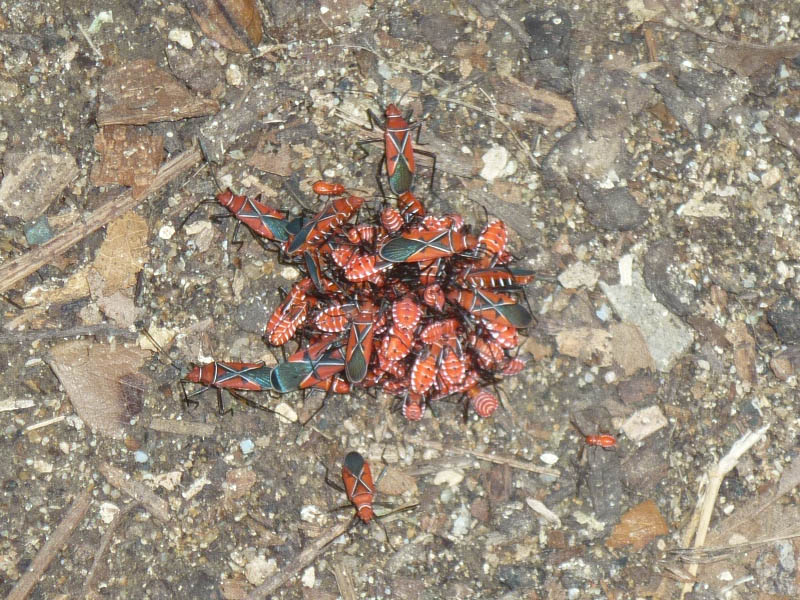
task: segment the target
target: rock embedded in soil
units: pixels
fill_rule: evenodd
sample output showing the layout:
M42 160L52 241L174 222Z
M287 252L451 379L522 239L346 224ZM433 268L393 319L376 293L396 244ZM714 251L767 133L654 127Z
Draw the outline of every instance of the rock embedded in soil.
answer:
M551 59L562 62L566 61L572 23L568 11L557 8L542 8L529 13L525 17L523 23L526 31L531 39L527 49L531 61L537 61Z
M675 314L679 316L684 316L697 311L699 294L697 288L690 283L686 272L686 261L682 259L674 242L668 239L663 239L652 244L645 255L643 273L645 283L647 287L655 296L658 301L666 306Z
M647 219L648 211L637 203L627 188L598 189L588 185L581 185L579 189L579 196L589 214L589 221L597 227L612 231L627 231L635 229L642 225Z
M641 274L635 271L632 275L632 285L619 284L611 285L601 281L600 285L614 310L623 321L628 321L636 325L643 335L656 367L660 372L668 372L674 363L690 346L693 341L692 330L654 299L652 294L646 287Z
M791 296L782 296L767 312L767 319L770 324L775 330L781 341L785 344L796 344L800 343L800 301Z

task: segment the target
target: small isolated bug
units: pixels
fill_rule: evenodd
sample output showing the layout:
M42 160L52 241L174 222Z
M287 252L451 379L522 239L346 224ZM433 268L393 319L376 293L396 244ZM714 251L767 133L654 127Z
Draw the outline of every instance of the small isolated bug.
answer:
M382 515L376 515L373 508L378 484L386 472L386 467L382 470L377 479L373 481L370 465L361 454L355 451L351 451L345 456L342 466L342 480L344 484L344 488L329 479L326 467L326 483L335 489L345 493L352 506L357 509L352 519L350 527L360 520L367 525L375 519L383 529L388 545L394 549L389 541L388 532L378 520L393 513L412 509L417 507L419 503L415 503L397 508Z

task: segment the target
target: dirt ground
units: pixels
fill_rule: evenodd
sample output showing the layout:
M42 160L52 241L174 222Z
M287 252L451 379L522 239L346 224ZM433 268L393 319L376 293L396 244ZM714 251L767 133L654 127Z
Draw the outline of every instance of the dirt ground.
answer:
M503 598L796 598L800 595L798 370L800 366L800 39L800 4L794 1L423 2L237 0L0 2L0 216L0 288L3 292L0 399L0 593L11 598ZM509 224L513 253L537 275L524 293L538 320L522 340L529 367L501 384L502 407L490 419L465 418L462 401L439 401L420 423L405 422L391 397L361 393L330 398L307 426L323 397L250 395L278 413L246 407L224 396L233 414L220 414L213 390L195 397L200 404L184 408L179 380L192 362L282 359L261 337L270 313L300 273L265 250L212 200L221 187L256 196L295 213L318 205L309 185L322 177L378 197L379 144L365 157L355 142L375 136L363 129L367 108L379 112L391 101L423 121L419 146L437 155L436 169L422 156L416 190L431 213L459 212L478 229L489 214ZM420 505L318 545L353 516L342 493L331 487L349 450L357 450L386 475L379 487L379 512L416 501ZM586 445L584 435L615 434L615 450ZM141 334L147 330L164 349L155 353Z

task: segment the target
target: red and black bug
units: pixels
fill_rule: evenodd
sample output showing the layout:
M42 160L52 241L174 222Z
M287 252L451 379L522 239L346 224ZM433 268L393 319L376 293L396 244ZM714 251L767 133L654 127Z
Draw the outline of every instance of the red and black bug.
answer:
M433 159L431 186L435 170L436 156L430 152L414 148L411 138L412 131L417 130L417 143L422 122L409 122L410 115L404 116L395 104L389 104L384 111L385 121L381 121L374 112L368 109L368 116L371 127L376 127L384 131L383 139L367 140L358 143L363 150L363 144L384 141L384 155L382 161L385 165L390 189L396 196L412 190L416 171L414 153L420 154Z
M426 261L468 252L476 247L477 239L469 234L463 234L450 229L445 230L425 231L407 234L391 239L380 248L379 253L383 259L393 263Z
M320 244L339 227L353 216L363 203L365 199L354 196L350 196L345 198L336 198L330 201L323 210L314 215L300 230L293 238L287 248L287 253L291 255L297 254Z
M365 378L372 353L375 325L378 311L377 307L370 302L363 302L358 311L351 321L350 330L346 351L346 367L345 371L347 379L352 383L359 383Z
M261 237L283 243L289 240L290 234L287 228L289 222L286 218L286 214L260 202L260 196L253 199L240 195L234 195L230 188L218 194L216 198L219 203L230 211L236 218Z

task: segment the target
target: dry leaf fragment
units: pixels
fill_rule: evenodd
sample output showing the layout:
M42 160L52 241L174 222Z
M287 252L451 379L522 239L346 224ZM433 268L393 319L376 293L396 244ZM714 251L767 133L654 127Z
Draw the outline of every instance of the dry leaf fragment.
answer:
M263 35L261 17L255 0L189 0L187 3L192 16L204 34L228 49L238 53L246 53L250 52L249 44L256 46L260 43Z
M381 494L390 495L399 495L409 491L413 495L417 495L417 488L416 479L407 474L403 471L393 466L387 466L386 470L378 485L378 490Z
M579 327L558 332L556 339L558 350L561 354L577 358L583 363L606 367L611 366L612 360L611 334L604 329L585 327Z
M521 81L509 76L492 78L497 102L497 110L504 115L509 115L516 110L523 119L554 128L560 128L576 120L576 114L572 103L566 98L548 90L533 87Z
M632 545L635 550L640 551L657 536L666 535L669 531L666 522L657 507L654 501L647 500L634 507L624 514L612 533L606 541L606 546L611 549Z
M78 415L97 433L119 439L123 437L126 423L141 411L144 393L149 380L137 371L149 354L135 347L127 348L118 344L113 346L88 340L76 340L59 344L50 351L48 362L65 389Z
M292 151L288 148L283 147L276 153L266 152L254 152L246 163L262 171L284 177L289 177L292 173L291 163L292 161Z
M145 127L114 125L101 128L100 132L96 134L94 142L95 148L101 156L101 160L93 166L90 178L92 184L98 186L118 184L130 187L146 186L153 178L164 158L163 136L150 134Z
M196 97L172 75L149 60L137 60L107 72L102 79L100 105L96 122L102 127L115 124L132 125L145 125L149 123L163 121L175 121L187 118L211 115L217 113L220 107L217 101Z
M149 254L149 249L147 245L147 224L144 218L133 212L129 212L108 225L105 239L98 252L92 265L92 269L104 279L105 283L101 291L93 288L92 292L98 295L109 296L120 290L132 287L135 283L136 275L142 268Z

